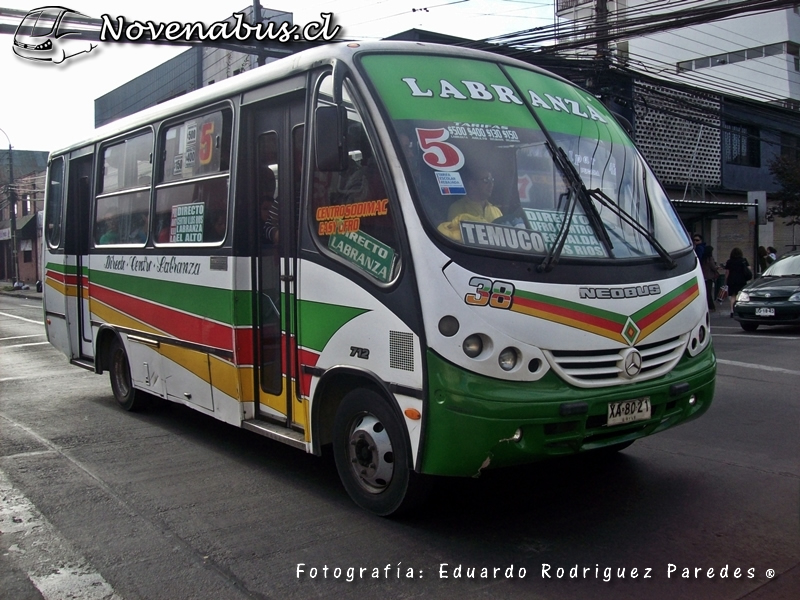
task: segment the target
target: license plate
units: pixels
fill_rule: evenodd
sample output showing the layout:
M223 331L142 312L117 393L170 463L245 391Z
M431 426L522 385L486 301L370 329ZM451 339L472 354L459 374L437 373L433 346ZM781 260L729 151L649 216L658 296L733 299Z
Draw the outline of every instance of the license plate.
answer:
M775 309L773 308L756 308L755 311L756 316L769 317L774 316L775 314Z
M644 397L636 399L610 403L608 406L607 425L610 426L651 419L651 406L649 397Z

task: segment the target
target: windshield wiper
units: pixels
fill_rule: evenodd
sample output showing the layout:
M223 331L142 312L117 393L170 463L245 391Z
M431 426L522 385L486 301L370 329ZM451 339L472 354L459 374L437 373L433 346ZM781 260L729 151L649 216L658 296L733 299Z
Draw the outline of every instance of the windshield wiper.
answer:
M576 199L580 202L592 228L602 243L609 257L613 257L612 243L599 215L589 197L589 193L575 167L566 154L562 147L557 146L549 140L545 143L554 161L566 178L569 184L568 203L564 210L567 214L562 222L555 240L541 264L537 268L538 272L551 271L558 262L567 238L576 207Z
M599 188L586 190L589 198L597 201L610 210L617 216L624 221L646 239L664 260L667 264L667 268L672 269L678 265L672 258L668 251L660 244L653 233L652 233L631 215L610 198Z

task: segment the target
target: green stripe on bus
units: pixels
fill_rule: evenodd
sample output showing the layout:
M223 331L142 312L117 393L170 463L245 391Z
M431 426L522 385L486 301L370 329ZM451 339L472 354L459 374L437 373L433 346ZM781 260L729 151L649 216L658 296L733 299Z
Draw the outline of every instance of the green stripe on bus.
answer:
M336 332L348 322L364 313L369 312L369 309L357 308L304 300L298 302L298 308L300 328L300 336L299 345L309 349L321 352Z
M224 323L239 326L252 324L252 311L250 299L251 292L247 290L235 291L204 286L161 280L157 282L146 278L92 270L89 275L92 284L100 285L116 291L134 296L140 299L160 304L178 310Z

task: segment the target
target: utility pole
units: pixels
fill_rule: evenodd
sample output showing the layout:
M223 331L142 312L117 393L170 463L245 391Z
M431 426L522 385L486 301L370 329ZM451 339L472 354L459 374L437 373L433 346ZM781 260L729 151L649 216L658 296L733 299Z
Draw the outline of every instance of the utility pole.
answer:
M596 55L599 60L603 62L603 66L606 67L610 64L610 55L608 37L609 30L608 19L609 15L608 6L608 0L595 0L595 15L597 36L596 47Z
M262 14L262 8L259 0L254 0L252 5L253 9L252 21L254 26L261 22ZM258 51L255 55L255 66L258 67L264 65L264 56Z
M1 128L0 130L8 140L9 174L8 194L10 205L10 219L11 239L13 268L13 283L16 283L19 279L18 257L16 229L16 195L14 189L13 158L11 141L7 134Z

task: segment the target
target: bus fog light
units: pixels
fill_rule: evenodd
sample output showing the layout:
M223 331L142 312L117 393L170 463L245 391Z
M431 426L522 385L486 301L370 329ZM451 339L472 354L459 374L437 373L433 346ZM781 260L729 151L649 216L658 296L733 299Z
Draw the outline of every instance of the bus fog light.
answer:
M501 368L505 371L511 371L516 367L518 359L518 352L513 348L510 347L503 350L499 355L498 361Z
M523 433L521 428L518 428L515 432L511 439L514 442L518 442L521 440Z
M696 403L697 399L695 395L691 395L689 398L688 402L690 406L694 406Z
M448 315L441 318L438 324L439 331L443 336L447 337L451 337L455 335L458 331L460 327L459 321L453 316Z
M467 337L463 342L462 347L466 355L471 358L475 358L480 355L483 350L483 343L481 338L478 334L474 334Z

